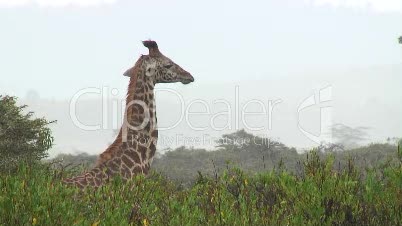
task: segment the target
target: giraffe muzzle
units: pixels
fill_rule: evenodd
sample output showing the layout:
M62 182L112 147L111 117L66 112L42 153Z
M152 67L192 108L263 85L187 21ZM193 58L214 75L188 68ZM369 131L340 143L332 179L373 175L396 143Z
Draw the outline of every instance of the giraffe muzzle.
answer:
M184 84L188 84L192 82L194 82L194 77L190 74L187 75L183 78L181 82Z

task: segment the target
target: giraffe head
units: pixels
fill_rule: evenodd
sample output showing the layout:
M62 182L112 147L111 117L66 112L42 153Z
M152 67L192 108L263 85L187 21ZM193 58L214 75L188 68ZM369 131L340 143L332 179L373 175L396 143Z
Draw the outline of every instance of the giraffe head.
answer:
M149 55L142 55L142 64L141 66L144 71L146 79L150 79L154 84L159 83L169 83L180 82L184 84L192 83L194 79L192 75L170 59L162 54L159 50L156 41L143 41L144 46L149 49ZM130 77L135 75L135 71L136 67L133 67L125 72L124 75Z

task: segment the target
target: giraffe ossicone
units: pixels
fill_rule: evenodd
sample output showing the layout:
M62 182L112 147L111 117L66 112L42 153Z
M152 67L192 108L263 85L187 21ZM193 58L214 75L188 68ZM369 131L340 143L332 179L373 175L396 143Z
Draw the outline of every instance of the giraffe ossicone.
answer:
M170 83L179 82L186 84L193 82L194 80L193 76L160 52L157 43L151 40L143 41L143 45L149 49L149 54L141 56L132 68L128 69L123 75L130 77L126 100L126 106L124 120L122 127L114 142L100 155L94 168L87 172L79 176L63 180L67 184L72 184L82 188L89 186L98 187L105 183L111 178L117 175L128 180L139 174L148 174L155 153L158 135L154 91L155 84L160 83Z

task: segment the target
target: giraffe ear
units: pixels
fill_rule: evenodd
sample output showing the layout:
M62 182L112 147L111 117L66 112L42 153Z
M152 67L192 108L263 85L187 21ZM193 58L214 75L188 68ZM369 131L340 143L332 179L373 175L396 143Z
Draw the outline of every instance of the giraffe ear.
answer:
M134 76L135 72L135 66L125 71L123 75L129 77L130 77Z
M149 56L160 56L162 55L159 50L158 47L157 43L155 41L149 40L147 40L142 42L144 46L148 48L149 50Z
M144 59L144 58L143 54L137 61L134 66L127 70L123 75L129 77L131 77L136 76Z

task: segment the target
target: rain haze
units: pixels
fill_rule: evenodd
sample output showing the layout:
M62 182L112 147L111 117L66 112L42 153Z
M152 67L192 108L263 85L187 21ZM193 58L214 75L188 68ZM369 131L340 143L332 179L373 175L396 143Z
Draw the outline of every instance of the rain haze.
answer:
M397 39L402 35L402 0L375 0L247 1L144 1L112 0L0 0L0 94L17 96L20 104L27 104L36 116L58 121L52 127L56 143L49 154L86 152L99 155L113 140L122 120L124 100L129 79L123 76L124 71L132 66L141 54L148 54L141 41L151 39L157 41L161 52L195 76L195 82L185 86L181 84L158 84L156 98L158 121L160 129L159 150L185 145L213 149L215 137L241 129L277 140L301 150L315 146L322 141L331 142L330 126L341 123L353 128L368 127L365 143L383 141L390 137L400 137L402 133L402 48ZM93 128L98 125L99 129L83 129L83 125Z

